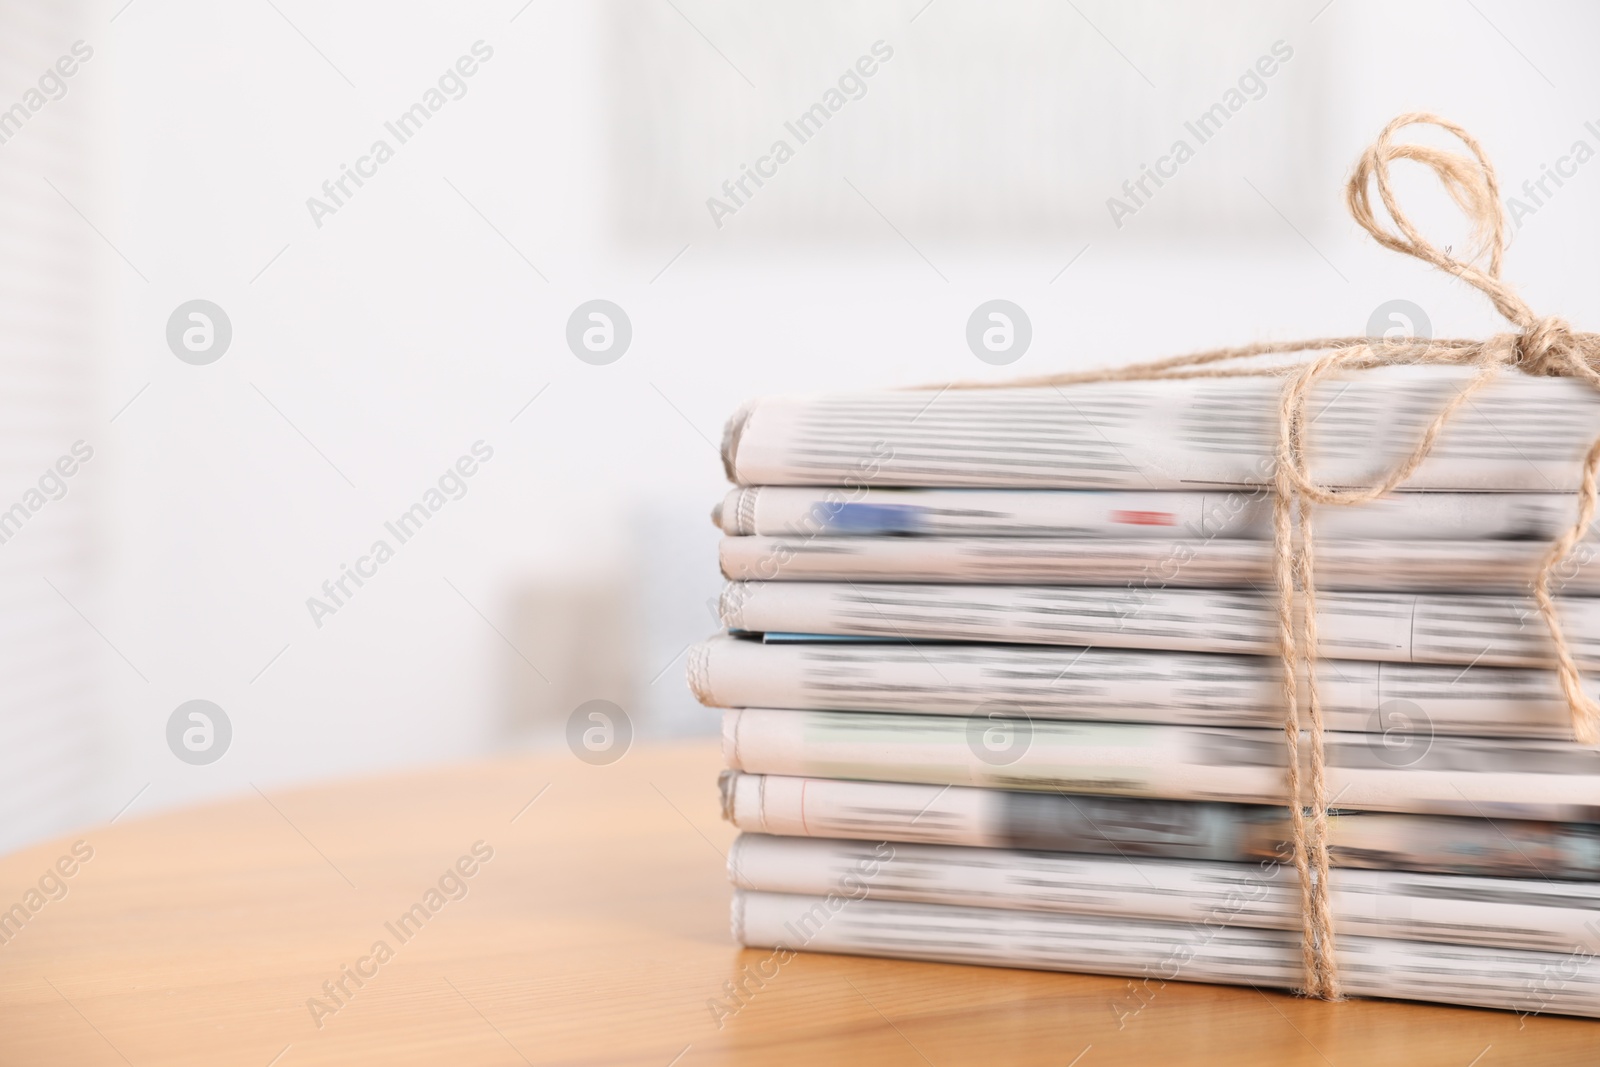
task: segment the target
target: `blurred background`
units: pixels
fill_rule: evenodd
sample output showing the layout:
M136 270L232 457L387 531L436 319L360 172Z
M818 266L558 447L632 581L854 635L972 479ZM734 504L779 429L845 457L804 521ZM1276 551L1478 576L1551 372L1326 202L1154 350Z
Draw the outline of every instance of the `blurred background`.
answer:
M0 851L81 825L227 794L561 742L569 714L593 698L624 708L639 742L715 731L682 682L684 649L715 628L716 536L707 515L725 489L716 447L723 419L748 396L1038 374L1274 337L1364 333L1376 309L1399 299L1423 309L1436 335L1480 335L1501 327L1482 297L1372 243L1345 215L1342 184L1357 154L1397 112L1432 109L1474 131L1494 157L1515 223L1507 270L1534 307L1594 329L1600 262L1584 237L1600 224L1599 11L1591 5L1484 0L1165 3L936 0L628 0L314 4L304 0L0 2L0 428ZM1032 345L1009 367L980 362L965 343L967 316L991 298L1016 302L1032 321ZM632 338L604 364L568 346L568 318L596 298L623 309ZM196 699L220 708L230 730L210 763L175 756L174 711ZM1407 209L1442 244L1468 239L1448 201L1427 179L1401 176Z

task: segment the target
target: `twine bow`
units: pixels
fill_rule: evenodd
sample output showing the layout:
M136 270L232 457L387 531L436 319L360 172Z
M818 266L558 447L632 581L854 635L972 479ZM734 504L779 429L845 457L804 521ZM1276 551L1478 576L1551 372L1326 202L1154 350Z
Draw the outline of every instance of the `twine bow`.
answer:
M1278 410L1273 522L1275 575L1287 752L1287 790L1302 903L1304 993L1332 1000L1341 999L1330 901L1324 721L1316 678L1317 640L1313 505L1352 506L1379 500L1407 480L1429 456L1441 431L1457 411L1508 366L1528 375L1579 378L1600 390L1600 334L1576 332L1560 317L1539 317L1500 275L1506 225L1495 172L1479 143L1464 128L1428 113L1407 113L1392 120L1359 159L1346 188L1347 205L1356 221L1384 247L1419 258L1479 289L1516 329L1481 340L1408 338L1395 342L1350 336L1266 343L1208 351L1101 371L1042 376L1011 381L958 383L955 388L1006 388L1136 380L1271 376L1285 379ZM1362 490L1318 485L1307 468L1307 408L1313 387L1334 372L1420 364L1474 366L1479 370L1427 427L1413 451L1379 484ZM1582 466L1576 521L1549 545L1532 592L1550 634L1559 683L1570 710L1574 738L1585 745L1600 742L1600 705L1586 693L1551 593L1552 577L1591 526L1595 514L1599 437L1588 450ZM1429 166L1472 224L1476 247L1462 260L1428 242L1401 209L1391 187L1389 163L1403 158ZM1397 132L1410 125L1432 125L1451 133L1472 155L1393 139ZM1309 736L1309 819L1302 798L1300 749L1303 707ZM1324 353L1285 365L1224 366L1267 354ZM1374 214L1369 191L1374 184L1395 231L1388 231Z

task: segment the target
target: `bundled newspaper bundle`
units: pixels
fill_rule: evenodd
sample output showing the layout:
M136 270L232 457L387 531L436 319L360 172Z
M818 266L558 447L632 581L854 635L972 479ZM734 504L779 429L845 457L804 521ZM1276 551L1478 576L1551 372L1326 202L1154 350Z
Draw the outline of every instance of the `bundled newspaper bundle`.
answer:
M729 856L735 935L743 945L1291 988L1303 982L1306 872L1294 862L1298 810L1286 807L1287 752L1272 537L1279 378L1238 377L773 399L745 408L728 424L723 455L734 489L713 514L722 531L723 633L690 652L689 680L701 702L724 710L723 812L742 832ZM1551 637L1529 588L1555 536L1574 525L1600 394L1579 381L1511 374L1483 388L1455 414L1396 493L1362 508L1316 508L1318 684L1326 781L1329 933L1344 992L1600 1018L1600 749L1577 743ZM1325 484L1372 486L1405 457L1472 372L1427 367L1375 369L1315 388L1306 450ZM1600 669L1600 571L1585 540L1556 575L1565 645L1577 669Z

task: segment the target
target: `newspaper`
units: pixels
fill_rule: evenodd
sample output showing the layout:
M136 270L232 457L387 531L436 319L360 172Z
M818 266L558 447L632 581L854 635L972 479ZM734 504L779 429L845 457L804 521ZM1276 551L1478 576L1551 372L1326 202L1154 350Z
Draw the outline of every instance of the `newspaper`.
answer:
M1258 541L1215 539L1190 543L1153 539L1062 539L1007 537L803 537L725 536L718 549L722 574L731 580L1058 584L1083 586L1156 584L1166 588L1267 588L1274 582L1272 545ZM1527 594L1543 565L1549 544L1523 541L1333 541L1319 542L1315 563L1319 590ZM1585 545L1559 572L1563 595L1600 595L1600 565L1593 565L1593 546Z
M863 898L1251 928L1301 930L1301 893L1293 863L1243 864L1138 860L1034 851L743 834L732 843L727 862L730 880L739 889L819 896L850 886ZM1330 901L1339 934L1525 950L1600 953L1600 913L1595 910L1593 883L1452 876L1350 869L1330 881Z
M1274 597L1265 591L1177 590L1154 584L1132 588L800 582L737 582L727 585L720 602L721 619L729 629L758 632L1040 644L1270 655L1279 651ZM1531 667L1553 666L1550 637L1531 597L1486 597L1327 592L1318 595L1319 652L1327 658L1389 662ZM1600 598L1566 598L1560 608L1571 653L1581 668L1600 667Z
M749 773L1238 803L1275 804L1283 800L1285 749L1282 731L1160 725L749 708L725 710L721 727L726 767ZM1585 822L1600 822L1600 749L1559 741L1440 737L1397 763L1379 735L1334 732L1324 735L1330 805L1348 810Z
M1093 383L1066 388L918 390L767 399L745 407L729 421L722 454L730 480L741 485L985 487L1147 490L1253 487L1272 484L1282 381L1276 377ZM1582 462L1600 424L1600 395L1584 381L1506 373L1453 415L1427 458L1403 487L1419 490L1569 492L1579 486ZM1312 393L1307 451L1318 479L1333 486L1371 486L1397 465L1477 369L1399 366L1321 382Z
M701 703L719 707L759 707L971 715L1000 710L1037 719L1144 722L1197 726L1276 727L1283 723L1279 662L1276 658L1195 653L991 645L806 643L773 644L724 635L691 648L687 656L690 684ZM1552 672L1517 668L1439 666L1326 660L1319 663L1320 693L1327 725L1335 731L1378 733L1397 760L1438 734L1572 739L1570 711ZM1590 678L1589 691L1600 699L1600 680Z
M1274 807L897 783L724 773L720 782L725 817L742 831L781 835L1066 852L1117 857L1124 861L1143 858L1268 864L1288 856L1292 834L1286 811ZM1335 867L1587 882L1600 881L1600 825L1424 815L1336 812L1328 817L1330 856Z
M1214 538L1270 540L1272 503L1268 492L1232 492L931 489L824 488L759 486L733 489L713 511L713 521L725 534L796 537L839 536L946 536L1206 540ZM1576 497L1568 493L1447 493L1398 493L1359 507L1317 507L1316 530L1319 541L1358 539L1403 540L1527 540L1548 542L1576 519Z
M945 962L1108 974L1146 979L1152 991L1168 980L1295 988L1303 978L1298 932L865 899L839 893L811 896L735 890L732 906L733 938L747 947L813 951ZM1600 1017L1600 967L1592 953L1578 946L1566 952L1534 952L1347 935L1336 942L1341 982L1350 995L1410 999L1517 1011ZM1137 1011L1142 1000L1109 1005L1119 1018Z

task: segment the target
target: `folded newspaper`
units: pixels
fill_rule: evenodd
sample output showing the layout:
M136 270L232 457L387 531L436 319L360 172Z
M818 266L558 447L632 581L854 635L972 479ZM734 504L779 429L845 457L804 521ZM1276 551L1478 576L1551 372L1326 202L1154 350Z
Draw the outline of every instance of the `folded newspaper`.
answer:
M1118 975L1160 982L1177 980L1291 988L1301 981L1300 933L1290 931L1060 914L1014 908L976 907L853 898L840 892L822 896L737 890L734 894L732 922L735 939L744 946ZM1568 951L1534 951L1347 935L1338 939L1337 954L1345 989L1353 995L1413 999L1501 1009L1527 1014L1558 1013L1600 1018L1600 960L1580 946Z
M1286 862L1255 864L1131 859L1021 850L741 834L726 859L730 880L738 889L822 897L842 889L866 899L1020 910L1147 921L1285 930L1298 930L1300 899L1294 868ZM1562 953L1600 953L1600 916L1595 912L1593 883L1436 875L1380 870L1342 871L1331 897L1341 931L1369 937Z
M763 834L1051 851L1114 857L1120 861L1145 858L1250 864L1283 862L1290 855L1288 815L1281 807L898 783L747 774L725 771L721 782L724 816L740 830ZM1329 817L1331 859L1337 867L1580 882L1600 882L1600 824L1345 812Z
M1199 726L1282 727L1279 663L1267 657L1103 648L967 644L798 641L779 644L722 634L688 650L688 679L697 698L707 706L869 711L966 716L996 712L1014 717ZM1324 714L1331 730L1378 733L1397 762L1407 758L1440 734L1488 737L1571 739L1570 716L1558 685L1548 671L1475 665L1466 667L1324 660L1319 666ZM1590 681L1590 691L1600 697L1600 681Z
M842 581L847 582L1036 584L1074 586L1265 589L1273 582L1272 546L1260 541L1216 539L1188 542L1154 539L1076 539L1065 552L1060 538L830 537L801 538L746 536L725 538L718 549L722 574L732 581ZM1323 545L1317 559L1319 587L1328 590L1403 592L1526 593L1542 565L1548 545L1524 541L1334 541ZM1571 597L1600 595L1600 566L1594 565L1593 545L1561 572L1560 593Z
M1025 537L1202 541L1216 538L1270 541L1272 499L1261 487L1245 492L1029 490L868 488L858 481L854 486L808 487L754 486L733 489L713 510L713 523L727 535L788 537L849 536ZM1327 540L1549 541L1576 519L1576 500L1572 494L1524 492L1481 493L1399 493L1360 508L1316 507L1318 537Z
M833 582L732 582L725 589L718 606L725 626L738 631L884 638L892 641L941 640L1272 655L1278 650L1279 633L1274 598L1264 590L1170 589L1153 580L1136 586L1100 587ZM1551 640L1532 598L1325 592L1319 596L1317 614L1322 654L1328 658L1385 662L1530 667L1554 666ZM1574 660L1584 669L1600 668L1600 598L1567 598L1560 606Z
M954 487L1145 490L1256 489L1273 484L1281 378L1266 376L1189 380L1113 381L1073 385L1070 389L1037 388L887 392L764 399L737 412L726 428L721 452L729 480L740 486ZM1562 493L1575 491L1600 418L1600 392L1575 379L1503 374L1454 414L1427 458L1401 489L1420 490ZM1361 488L1379 483L1415 446L1430 422L1477 372L1471 368L1390 367L1320 384L1311 393L1309 451L1323 484Z
M723 754L727 768L757 774L869 780L1251 804L1281 804L1284 756L1281 731L1142 724L1034 721L1001 715L973 717L745 708L723 712ZM1566 742L1505 738L1433 737L1432 743L1397 759L1376 734L1332 733L1326 739L1329 788L1335 806L1348 810L1600 823L1600 750Z

